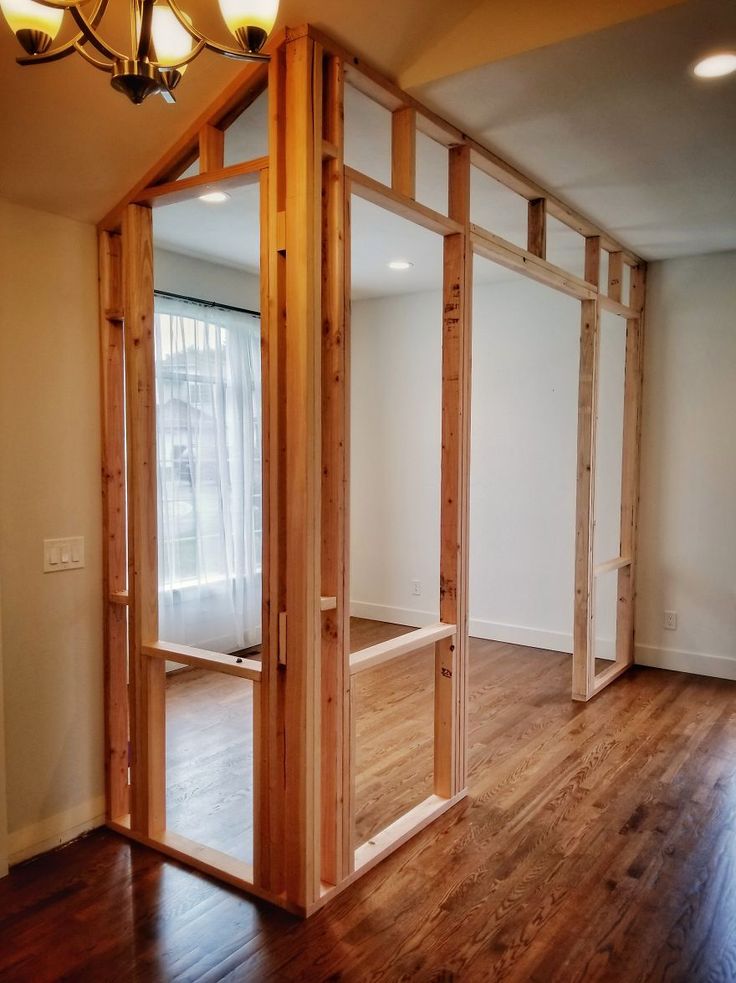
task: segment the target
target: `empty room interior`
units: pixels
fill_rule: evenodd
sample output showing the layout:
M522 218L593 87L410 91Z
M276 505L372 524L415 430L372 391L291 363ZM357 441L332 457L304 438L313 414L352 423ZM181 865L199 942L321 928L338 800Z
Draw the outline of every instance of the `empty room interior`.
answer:
M504 0L348 5L280 0L0 0L1 121L0 212L0 980L143 980L709 981L733 979L736 947L736 254L736 9L730 0L630 0L514 5Z

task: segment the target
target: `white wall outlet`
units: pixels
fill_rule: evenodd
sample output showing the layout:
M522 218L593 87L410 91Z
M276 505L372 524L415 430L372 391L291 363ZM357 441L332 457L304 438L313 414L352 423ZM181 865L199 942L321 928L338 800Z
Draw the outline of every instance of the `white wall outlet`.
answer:
M668 630L676 630L678 623L677 611L664 611L664 628Z
M415 596L422 596L422 585L420 581L414 580L412 583L412 594Z
M48 539L43 541L44 552L43 565L44 573L83 568L85 564L84 557L84 537L70 537L63 539Z

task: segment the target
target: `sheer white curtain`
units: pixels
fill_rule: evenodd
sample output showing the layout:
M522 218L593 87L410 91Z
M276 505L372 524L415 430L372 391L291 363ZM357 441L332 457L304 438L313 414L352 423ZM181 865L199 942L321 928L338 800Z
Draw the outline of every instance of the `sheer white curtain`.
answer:
M159 636L164 640L230 653L261 642L261 422L260 323L258 317L156 296L155 317L159 562Z

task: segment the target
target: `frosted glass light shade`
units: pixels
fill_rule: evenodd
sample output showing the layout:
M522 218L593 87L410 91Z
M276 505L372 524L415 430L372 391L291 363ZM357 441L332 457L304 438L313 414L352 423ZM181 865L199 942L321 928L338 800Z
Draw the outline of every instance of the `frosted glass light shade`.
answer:
M20 31L36 31L46 35L53 40L59 32L63 17L63 10L50 8L31 0L0 0L0 8L11 29L16 35Z
M219 0L222 15L229 30L235 35L239 29L251 27L259 28L268 34L272 30L278 10L278 0Z
M193 38L180 23L167 3L158 3L153 7L152 22L152 37L156 55L156 61L165 66L175 65L183 59L190 53L193 43Z

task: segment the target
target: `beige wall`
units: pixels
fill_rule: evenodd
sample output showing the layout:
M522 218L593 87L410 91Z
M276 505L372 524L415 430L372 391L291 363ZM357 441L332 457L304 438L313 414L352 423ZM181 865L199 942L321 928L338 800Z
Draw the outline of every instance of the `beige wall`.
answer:
M0 201L0 469L0 582L2 586L2 644L7 772L7 812L11 863L55 844L98 821L103 811L101 541L99 399L95 233L92 226ZM82 570L48 574L42 573L42 539L84 535L87 566Z
M646 336L637 622L637 661L644 664L736 679L736 355L736 251L652 263L649 269ZM678 612L677 631L665 630L662 623L665 609Z

